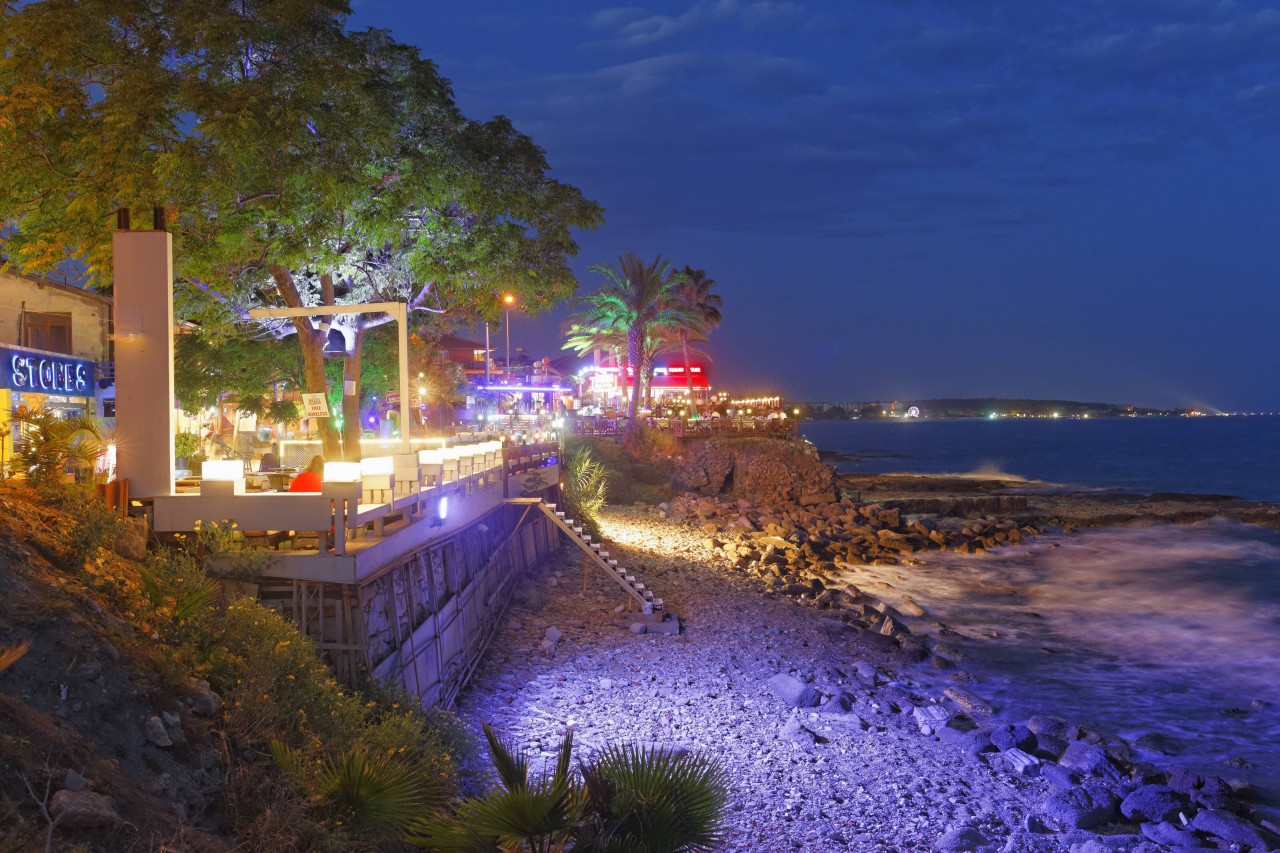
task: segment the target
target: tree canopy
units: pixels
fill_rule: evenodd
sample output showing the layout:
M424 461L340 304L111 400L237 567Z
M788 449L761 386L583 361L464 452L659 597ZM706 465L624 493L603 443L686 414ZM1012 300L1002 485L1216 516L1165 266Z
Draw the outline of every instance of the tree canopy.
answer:
M347 4L336 0L159 0L41 0L23 4L3 3L4 52L0 62L0 213L8 229L4 244L13 262L36 273L71 259L83 265L89 285L110 289L113 213L118 209L164 207L175 244L175 274L190 286L189 311L203 310L201 300L217 299L237 313L254 306L325 307L370 301L407 301L415 312L443 312L467 319L498 314L497 292L515 292L522 310L535 313L571 295L577 285L567 263L577 250L571 229L598 226L603 210L574 187L552 179L544 152L502 116L479 122L463 115L435 65L381 30L346 32ZM345 376L359 384L359 349L367 329L387 319L334 311L267 325L268 334L298 337L307 391L326 390L322 352L330 323L347 341ZM344 401L349 425L359 404L359 391ZM336 435L327 435L326 453L336 453Z

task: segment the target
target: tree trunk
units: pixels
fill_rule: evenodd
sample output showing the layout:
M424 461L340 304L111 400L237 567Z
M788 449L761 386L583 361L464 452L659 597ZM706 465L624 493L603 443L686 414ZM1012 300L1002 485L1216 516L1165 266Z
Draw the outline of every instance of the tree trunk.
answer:
M687 332L681 331L680 335L683 353L684 369L687 381L687 391L690 413L696 416L697 412L697 408L694 393L691 368L690 367L687 341L688 337Z
M359 461L362 457L362 446L360 442L363 426L361 419L360 403L361 397L360 389L361 383L362 346L366 330L363 326L358 326L354 333L354 342L350 344L344 357L343 431L342 435L346 461ZM344 393L349 381L354 392L350 394Z
M292 319L302 353L304 389L309 393L327 393L328 389L323 360L323 350L327 335L318 331L309 317L298 317ZM286 305L295 308L304 307L290 271L280 265L272 265L270 271ZM341 446L338 433L333 424L333 417L319 419L323 453L326 459L336 460L341 458Z
M628 410L629 423L627 428L632 429L636 428L636 420L638 412L640 396L640 387L642 375L642 362L641 353L642 333L637 329L631 329L628 333L628 362L633 374L631 386L631 393Z

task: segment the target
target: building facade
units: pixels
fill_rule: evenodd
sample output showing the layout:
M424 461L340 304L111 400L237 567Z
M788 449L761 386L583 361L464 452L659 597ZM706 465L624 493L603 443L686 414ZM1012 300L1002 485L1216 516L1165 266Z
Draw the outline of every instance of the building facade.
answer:
M114 376L111 343L112 302L108 297L44 277L7 271L0 273L0 418L6 425L0 436L0 464L7 466L15 442L22 440L18 426L7 422L18 409L50 409L64 416L87 416L114 419Z

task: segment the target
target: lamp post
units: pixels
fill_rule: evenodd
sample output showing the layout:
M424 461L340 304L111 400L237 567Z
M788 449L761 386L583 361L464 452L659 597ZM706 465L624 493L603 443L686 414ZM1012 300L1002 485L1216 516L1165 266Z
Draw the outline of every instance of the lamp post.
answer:
M515 298L512 294L507 294L503 296L503 301L505 305L506 337L506 353L505 372L509 381L511 376L510 363L510 318L511 306L514 304Z
M489 334L489 325L487 319L484 320L485 332L485 360L486 364L485 381L486 386L491 384L490 368L491 364L491 354Z

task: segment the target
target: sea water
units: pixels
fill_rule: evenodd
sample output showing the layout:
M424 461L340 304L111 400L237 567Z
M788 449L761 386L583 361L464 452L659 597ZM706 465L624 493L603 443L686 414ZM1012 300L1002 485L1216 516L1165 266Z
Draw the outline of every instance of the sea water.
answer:
M1022 720L1034 713L1058 714L1089 728L1155 747L1138 750L1140 759L1253 782L1273 804L1280 801L1280 532L1218 518L1192 525L1159 524L1047 534L984 555L926 553L924 566L866 567L851 574L848 580L894 604L909 596L926 609L926 617L907 620L914 631L939 634L932 622L944 623L957 636L937 636L963 657L956 664L978 680L964 687L992 701L1007 720ZM1121 421L1087 433L1099 423L998 425L958 421L910 424L894 435L895 424L815 424L840 441L815 439L820 447L861 456L849 464L905 471L966 472L988 464L1005 472L1092 487L1228 493L1259 498L1279 496L1280 478L1268 483L1257 471L1278 473L1275 442L1280 419L1256 419L1246 428L1218 418L1208 430L1188 418L1174 421ZM1214 474L1188 483L1186 472L1201 470L1206 456L1219 462ZM950 672L930 671L925 676L949 684ZM1128 453L1103 448L1108 442L1121 444Z
M1080 487L1141 491L1188 492L1232 495L1251 500L1280 500L1280 417L1173 417L1062 419L867 419L856 421L804 421L800 432L819 448L853 456L837 465L842 474L895 472L1004 474Z

